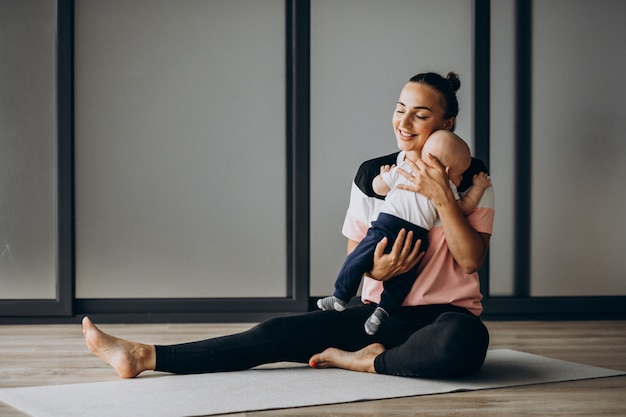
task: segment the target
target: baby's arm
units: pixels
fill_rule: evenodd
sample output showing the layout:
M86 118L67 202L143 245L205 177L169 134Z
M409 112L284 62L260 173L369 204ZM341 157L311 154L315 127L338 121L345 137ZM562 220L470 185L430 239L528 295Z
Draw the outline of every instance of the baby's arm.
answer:
M383 179L381 174L388 172L392 169L391 168L395 167L395 163L394 165L385 165L381 166L380 170L380 174L374 178L372 183L372 187L375 193L382 196L386 196L391 189L390 188L387 183Z
M491 187L491 181L489 177L486 173L482 172L473 176L473 184L461 199L456 201L464 214L467 215L476 208L486 189Z

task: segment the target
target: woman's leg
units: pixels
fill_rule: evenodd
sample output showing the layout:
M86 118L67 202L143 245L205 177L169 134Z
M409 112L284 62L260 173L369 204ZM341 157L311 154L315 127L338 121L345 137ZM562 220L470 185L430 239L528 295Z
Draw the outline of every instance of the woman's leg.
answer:
M404 376L423 377L441 377L468 374L478 371L482 367L489 343L488 331L479 318L465 312L454 311L436 312L444 306L429 306L425 308L404 308L400 310L403 314L409 312L408 316L414 316L417 320L415 324L418 328L404 341L389 349L379 344L374 344L353 352L332 348L327 349L311 358L319 367L335 367L357 371ZM420 327L430 314L438 314L434 320Z
M284 361L307 363L312 355L331 346L335 346L348 350L356 350L371 343L371 338L364 333L362 323L373 310L369 305L350 306L344 312L330 311L316 311L293 316L274 318L261 323L247 331L241 333L189 343L166 346L156 346L156 370L184 374L243 370L263 364Z
M376 341L363 331L362 323L372 312L375 307L361 304L347 308L344 312L326 311L316 311L299 315L270 319L243 333L195 342L168 346L155 346L138 343L118 338L100 331L87 317L83 321L83 331L88 347L94 354L113 367L121 377L133 377L146 370L156 370L177 373L198 373L247 369L261 364L283 361L308 362L311 355L332 346L351 351L359 349Z
M360 325L372 312L376 305L358 305L349 308L343 312L317 311L296 316L271 319L243 333L191 343L169 346L152 346L120 339L102 332L94 326L87 317L83 322L83 330L88 346L93 353L109 364L123 377L133 377L146 370L158 370L179 373L194 373L239 370L266 363L282 361L309 362L315 367L337 367L358 371L411 376L442 376L469 373L479 370L484 360L489 339L487 330L479 319L467 313L450 312L450 306L403 307L375 337L367 336Z
M431 324L417 331L404 343L382 353L375 358L374 365L376 373L406 376L425 377L441 377L470 374L479 370L483 365L489 342L489 337L487 329L478 317L468 314L456 312L447 312L442 314Z

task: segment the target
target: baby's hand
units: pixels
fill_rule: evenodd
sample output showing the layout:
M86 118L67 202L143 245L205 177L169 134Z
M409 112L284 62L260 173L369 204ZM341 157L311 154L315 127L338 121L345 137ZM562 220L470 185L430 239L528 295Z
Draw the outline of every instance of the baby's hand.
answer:
M473 176L473 186L476 186L485 189L491 187L491 180L489 176L484 172L479 173Z
M384 165L380 167L380 174L388 172L397 165L394 164L392 165Z

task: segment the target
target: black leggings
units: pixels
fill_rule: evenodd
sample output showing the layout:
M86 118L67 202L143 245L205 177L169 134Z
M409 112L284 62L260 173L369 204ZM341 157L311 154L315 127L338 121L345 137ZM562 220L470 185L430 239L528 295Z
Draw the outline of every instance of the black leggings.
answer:
M375 342L383 344L387 350L374 359L375 371L382 374L423 377L439 377L469 374L480 369L484 361L489 341L488 331L480 319L464 309L449 305L402 307L396 311L374 336L367 335L363 329L363 324L377 306L358 303L342 312L330 311L315 311L293 316L274 318L261 323L242 333L195 342L166 346L156 345L156 370L184 374L244 370L263 364L285 361L307 363L311 356L329 347L350 351L355 351Z

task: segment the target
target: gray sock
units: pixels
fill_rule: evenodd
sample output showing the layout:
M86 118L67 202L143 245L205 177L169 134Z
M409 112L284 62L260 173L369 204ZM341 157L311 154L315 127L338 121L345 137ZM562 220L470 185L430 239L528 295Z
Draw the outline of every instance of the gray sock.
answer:
M379 329L382 323L389 318L389 314L381 307L377 307L374 312L367 320L364 325L366 333L369 335L374 335Z
M329 296L318 300L317 303L318 308L322 310L333 310L341 312L345 310L347 303L344 301L334 296Z

